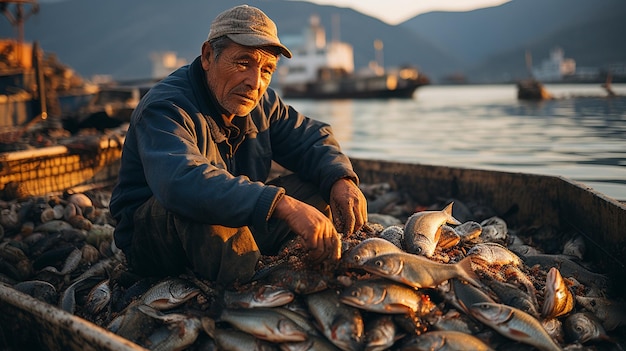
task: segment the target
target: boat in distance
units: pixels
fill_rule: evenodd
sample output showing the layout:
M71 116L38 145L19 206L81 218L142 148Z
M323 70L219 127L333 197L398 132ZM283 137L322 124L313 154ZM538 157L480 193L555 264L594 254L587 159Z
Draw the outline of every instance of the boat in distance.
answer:
M277 77L278 86L284 98L325 99L365 99L412 98L417 88L424 85L430 84L430 79L413 66L406 66L390 68L384 68L380 62L371 62L368 68L355 71L353 50L352 46L347 43L334 40L327 43L324 28L320 25L318 17L312 15L309 29L305 33L303 44L293 49L293 58L280 61ZM381 52L383 44L378 39L374 44L377 52Z

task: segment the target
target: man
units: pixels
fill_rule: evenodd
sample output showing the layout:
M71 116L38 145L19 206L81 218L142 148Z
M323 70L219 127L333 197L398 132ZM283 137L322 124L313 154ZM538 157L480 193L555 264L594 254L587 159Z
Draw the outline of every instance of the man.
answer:
M190 64L179 69L151 88L134 111L124 145L118 182L112 194L110 210L118 222L115 232L115 244L125 253L131 270L143 275L175 275L189 268L200 275L223 284L248 281L252 277L260 256L276 254L293 236L300 236L312 262L338 260L341 254L340 233L348 234L360 229L367 219L367 204L349 160L342 152L328 125L304 116L285 103L268 87L281 54L289 59L293 55L279 40L275 24L259 9L244 5L227 10L216 17L211 26L207 41L202 44L202 54ZM294 173L266 183L273 160Z

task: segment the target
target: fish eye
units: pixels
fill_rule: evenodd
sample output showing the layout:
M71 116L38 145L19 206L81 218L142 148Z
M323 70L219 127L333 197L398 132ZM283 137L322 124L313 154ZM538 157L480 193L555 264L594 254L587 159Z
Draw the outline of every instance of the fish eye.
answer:
M383 262L380 260L376 260L375 263L375 265L381 267L383 266Z
M360 295L358 291L352 291L351 294L353 297L359 297L359 295Z
M358 255L354 255L353 257L353 261L357 262L361 261L361 257Z

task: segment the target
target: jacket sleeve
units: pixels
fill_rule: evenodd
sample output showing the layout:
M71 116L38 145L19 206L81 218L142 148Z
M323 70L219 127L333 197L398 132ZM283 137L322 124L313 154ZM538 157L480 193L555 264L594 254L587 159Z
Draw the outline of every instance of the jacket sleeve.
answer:
M234 176L227 171L218 155L217 145L212 141L209 125L199 112L192 116L183 109L168 101L158 101L144 107L141 114L137 116L135 130L137 137L137 153L144 168L145 178L156 199L167 209L200 222L235 227L247 225L264 226L277 202L284 193L284 189L255 182L244 176ZM197 140L206 140L207 150L200 151Z
M331 187L338 179L345 178L351 179L358 185L359 180L351 165L349 158L343 153L330 125L303 115L290 106L286 104L272 91L268 90L267 99L264 101L266 112L270 117L272 134L272 146L275 153L274 159L284 167L298 174L302 178L318 185L323 196L328 200Z

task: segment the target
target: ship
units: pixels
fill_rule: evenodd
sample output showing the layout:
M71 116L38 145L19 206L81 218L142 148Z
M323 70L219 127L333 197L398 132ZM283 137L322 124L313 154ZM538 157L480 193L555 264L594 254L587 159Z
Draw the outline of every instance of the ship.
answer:
M379 60L374 61L366 68L355 71L353 48L350 44L337 40L332 40L327 43L324 29L320 23L319 17L313 15L310 20L310 27L305 31L303 43L292 50L294 55L291 59L281 61L277 74L279 90L284 98L323 99L347 99L402 98L409 99L413 97L416 90L421 86L430 84L430 79L414 66L409 65L390 68L384 68ZM379 40L375 40L374 45L377 52L377 59L382 51L383 43Z

